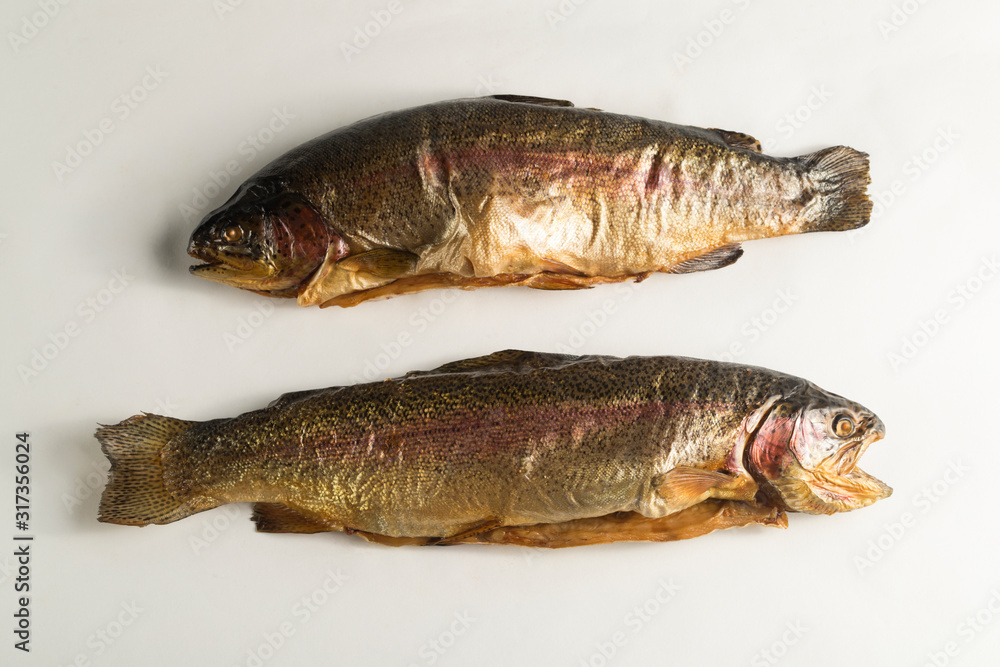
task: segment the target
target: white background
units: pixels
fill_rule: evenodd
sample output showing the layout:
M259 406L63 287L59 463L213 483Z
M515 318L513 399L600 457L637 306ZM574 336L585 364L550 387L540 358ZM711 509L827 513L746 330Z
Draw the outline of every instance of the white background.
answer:
M2 7L3 173L0 261L4 300L0 491L0 542L13 544L13 434L26 429L32 438L32 654L13 650L13 546L0 547L0 664L65 665L559 664L796 665L992 664L1000 648L1000 577L995 506L998 300L997 151L998 5L985 2L580 2L407 2L390 15L387 2L245 2L226 13L210 2L71 2L43 21L39 2L16 0ZM547 552L503 547L385 548L342 535L255 535L246 506L217 509L171 525L134 529L95 521L106 465L92 430L144 410L200 421L258 408L285 391L379 379L505 348L720 358L736 343L736 360L797 374L873 408L889 432L861 464L895 488L894 496L867 509L834 517L791 515L787 531L752 527L670 544L624 544ZM305 309L190 277L184 246L198 219L259 167L305 140L376 112L491 92L567 98L583 106L753 134L782 157L843 143L870 152L877 213L863 234L818 234L750 242L738 264L715 273L653 277L626 294L611 287L564 294L513 288L420 294L348 309ZM210 179L234 159L242 174L219 190ZM67 150L90 142L89 152L66 171ZM264 133L276 110L290 117L277 134ZM344 54L365 27L374 35ZM260 136L261 150L251 156L247 137Z

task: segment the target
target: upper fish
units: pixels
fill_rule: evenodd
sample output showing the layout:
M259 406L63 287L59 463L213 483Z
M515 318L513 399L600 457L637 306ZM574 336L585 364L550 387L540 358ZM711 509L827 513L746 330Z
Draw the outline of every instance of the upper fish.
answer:
M299 305L343 306L438 287L472 288L516 284L545 289L582 289L601 283L643 279L654 272L683 273L724 267L741 257L743 241L797 233L856 229L868 223L873 205L866 192L870 180L867 154L841 145L794 158L764 156L756 139L740 132L680 125L574 106L570 102L514 94L441 102L371 117L307 142L271 162L245 182L224 205L207 215L191 236L188 252L203 263L190 267L195 275L269 296L297 298Z

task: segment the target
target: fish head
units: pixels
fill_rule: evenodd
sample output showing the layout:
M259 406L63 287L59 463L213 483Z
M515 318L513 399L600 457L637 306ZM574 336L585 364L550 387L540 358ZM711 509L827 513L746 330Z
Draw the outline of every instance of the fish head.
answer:
M204 263L189 267L192 274L214 281L272 296L292 296L323 263L332 242L341 242L330 230L323 216L301 195L285 192L262 196L249 189L240 189L229 202L207 215L192 234L188 249L188 254Z
M788 510L816 514L829 514L861 508L887 497L893 492L890 487L857 467L858 459L872 443L885 437L885 428L881 420L872 412L859 404L823 390L806 382L778 399L761 422L749 446L749 461L752 469L767 482L765 493L776 496Z

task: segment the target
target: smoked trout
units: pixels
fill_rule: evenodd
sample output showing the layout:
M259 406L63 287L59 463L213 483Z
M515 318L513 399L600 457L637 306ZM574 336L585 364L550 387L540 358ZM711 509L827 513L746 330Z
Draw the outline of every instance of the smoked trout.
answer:
M366 300L442 287L471 289L499 285L522 285L544 289L580 289L603 283L644 279L653 272L684 273L725 267L740 258L742 241L796 233L849 230L866 225L870 216L868 155L841 145L798 157L778 158L761 154L758 140L739 132L693 127L575 107L568 101L510 95L441 102L371 117L303 144L268 164L243 184L227 203L207 216L191 236L188 253L203 263L190 268L195 275L269 296L297 298L299 305L351 306Z
M884 437L884 424L870 410L798 378L752 366L674 357L572 356L509 350L381 382L285 394L268 407L232 418L197 423L144 413L95 432L112 467L100 505L100 521L130 525L165 524L226 503L255 502L253 517L259 531L312 533L344 530L384 544L448 544L468 542L558 547L628 540L666 541L745 524L786 525L785 511L827 514L864 507L891 494L891 488L857 468L857 460L871 443Z

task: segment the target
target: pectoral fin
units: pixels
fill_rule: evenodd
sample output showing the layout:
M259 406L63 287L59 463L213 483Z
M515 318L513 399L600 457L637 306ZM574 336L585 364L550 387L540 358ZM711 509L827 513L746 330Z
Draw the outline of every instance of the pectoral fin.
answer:
M724 473L687 466L679 466L657 476L652 481L653 489L668 512L681 510L699 503L709 498L752 501L757 491L757 486L750 476L734 476Z
M379 278L394 279L402 277L411 272L417 264L418 256L407 251L385 248L378 248L372 250L349 256L336 263L338 267L351 271L369 273Z

